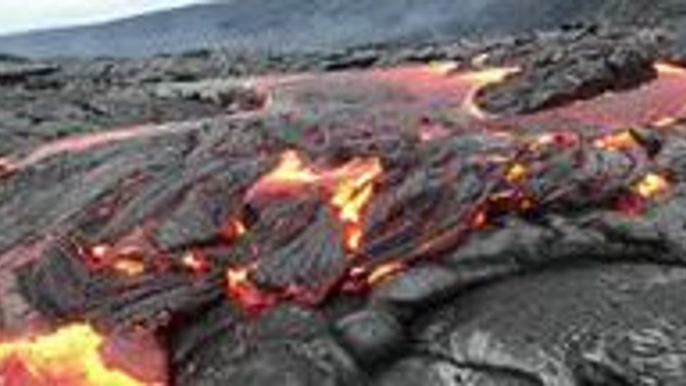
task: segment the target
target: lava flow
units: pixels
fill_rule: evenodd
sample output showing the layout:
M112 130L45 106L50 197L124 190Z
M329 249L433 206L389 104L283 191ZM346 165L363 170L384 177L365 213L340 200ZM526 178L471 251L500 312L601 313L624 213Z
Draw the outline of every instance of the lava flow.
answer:
M503 127L544 127L551 128L562 125L592 125L602 129L611 130L618 130L628 127L664 127L669 126L686 117L686 71L681 67L665 63L658 62L654 66L657 75L655 79L636 88L620 92L610 92L588 100L580 100L568 105L526 115L509 117L491 117L494 121L489 125Z
M373 193L373 184L381 175L383 171L380 160L376 158L354 159L340 167L329 169L323 169L308 165L303 160L299 154L293 151L286 151L281 157L280 161L276 168L257 182L248 193L248 201L252 197L263 195L297 194L302 190L315 189L326 199L344 228L343 243L352 254L359 249L362 236L362 212L372 197Z
M254 87L264 90L274 102L253 113L253 117L278 111L295 112L317 106L303 106L303 100L309 93L332 89L370 90L369 94L375 94L372 85L379 90L390 89L407 94L416 106L432 109L438 107L449 110L457 116L478 121L494 120L490 125L506 127L518 126L525 127L543 122L578 122L598 125L613 129L634 125L646 125L663 126L668 125L686 114L686 69L665 63L655 63L658 78L634 90L600 96L591 101L580 101L571 105L520 117L509 117L503 120L482 110L475 101L475 97L482 88L501 81L521 70L516 67L502 67L473 70L462 70L453 62L441 62L436 64L369 71L354 71L328 74L254 78ZM0 176L37 163L45 159L62 153L86 151L96 147L139 138L192 130L191 126L176 124L142 126L114 129L104 132L71 137L41 146L28 152L0 158ZM315 105L320 102L307 100Z
M373 196L375 183L384 172L380 160L376 158L355 158L338 167L330 168L308 164L296 151L286 151L281 156L278 165L254 184L245 197L248 202L262 199L277 200L286 196L297 196L306 192L313 192L327 205L330 211L341 226L340 243L348 255L346 264L355 260L355 256L361 246L363 235L364 212ZM226 275L227 293L248 310L258 311L280 299L290 298L307 302L312 294L293 283L278 293L263 291L251 280L251 273L260 268L259 261L247 267L228 268Z
M659 197L669 191L670 184L666 178L659 174L653 173L649 173L638 182L635 184L634 189L637 194L646 199L651 199Z
M162 382L145 382L109 364L103 353L105 338L88 325L76 324L58 330L51 334L34 336L0 343L0 383L4 386L145 386L162 385Z
M24 239L17 229L16 245L32 237L64 229L65 237L84 233L96 235L90 248L45 248L48 264L31 266L24 287L41 295L57 316L94 307L93 314L117 321L164 315L190 315L204 307L205 296L213 301L227 294L232 302L249 310L261 310L284 300L319 305L336 290L369 290L417 263L455 252L474 231L493 232L513 218L544 220L544 214L562 215L598 209L611 210L619 197L619 211L636 214L670 192L679 165L669 156L657 163L656 155L670 139L675 153L677 136L667 129L660 145L626 127L657 127L684 117L686 102L686 72L660 64L657 79L637 89L526 116L493 118L474 105L474 94L486 84L500 81L517 70L504 68L462 73L451 65L302 76L266 87L276 100L268 108L294 107L303 115L320 113L323 123L312 130L325 139L319 148L307 142L307 135L275 139L265 134L282 129L282 117L261 121L264 130L207 126L208 134L189 138L161 163L141 166L126 146L111 154L112 159L121 156L131 174L146 174L128 197L118 197L123 178L104 178L106 173L95 173L90 181L98 195L89 196L80 182L56 192L69 199L64 207L50 200L39 169L36 178L3 181L12 188L24 189L26 200L1 213L15 213L33 205L41 210L19 212L29 219L39 219ZM101 350L108 338L86 325L74 325L43 335L0 343L0 383L4 386L150 386L124 369L109 365ZM15 159L14 170L0 159L0 167L17 171L67 152L88 152L93 148L162 134L149 128L65 140ZM113 213L90 217L92 208L101 208L105 197L114 196ZM91 160L74 157L75 173L88 173ZM261 156L266 148L280 155L270 171L260 174L272 159ZM126 240L116 238L137 227L146 228ZM162 265L183 268L166 270L159 276L156 269ZM331 148L330 157L308 158L308 154L323 154ZM431 119L425 113L430 110L435 116L466 119ZM74 257L84 251L86 269ZM298 130L312 122L290 121ZM151 154L165 145L149 142ZM404 124L416 130L420 135L397 128ZM584 127L557 125L583 121ZM369 117L382 109L393 114ZM337 119L325 120L332 109Z

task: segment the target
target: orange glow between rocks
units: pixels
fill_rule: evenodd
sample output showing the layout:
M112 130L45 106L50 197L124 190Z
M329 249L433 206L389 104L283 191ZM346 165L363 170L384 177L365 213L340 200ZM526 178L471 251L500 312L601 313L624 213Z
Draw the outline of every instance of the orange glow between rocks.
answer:
M119 249L103 244L93 246L89 250L87 256L93 269L107 269L129 277L134 277L142 275L146 272L147 268L144 254L136 248L130 247Z
M106 339L88 325L77 324L62 328L51 334L35 336L0 343L0 384L4 386L143 386L162 385L162 383L144 383L123 371L108 365L100 352Z
M233 223L235 231L235 234L238 236L242 236L246 234L247 232L247 228L241 221L237 220L236 219Z
M120 273L129 277L134 277L142 275L145 273L146 269L145 263L137 256L121 256L117 258L113 264L112 268L116 271Z
M652 126L659 128L671 126L677 123L678 119L675 117L665 117L657 120L658 121L653 122Z
M208 272L211 268L209 263L203 256L196 252L188 252L183 256L181 261L184 267L185 267L193 273L200 274Z
M232 240L239 238L247 233L247 227L241 220L233 219L226 225L222 231L222 235L227 239Z
M382 168L378 159L369 159L365 160L356 160L347 165L341 176L342 177L336 186L330 201L331 205L335 208L339 219L344 226L344 244L348 250L354 252L359 250L363 235L362 227L363 223L362 214L364 209L370 201L373 195L373 182L382 174Z
M269 294L261 292L251 280L249 275L253 267L245 266L243 267L235 267L227 269L225 278L226 280L226 288L227 296L235 301L239 304L247 311L252 313L256 313L274 304L277 299Z
M655 63L654 67L658 74L665 75L686 76L686 69L682 67L664 62Z
M510 183L517 183L522 181L526 177L527 173L527 169L524 165L517 163L510 168L507 173L506 178Z
M496 68L492 68L469 72L461 75L461 78L473 84L482 87L486 85L501 82L508 76L512 75L521 70L517 67L498 67Z
M400 262L389 262L391 263L384 264L378 267L371 271L367 277L367 285L371 286L375 286L379 284L400 272L402 272L406 267L404 263Z
M458 70L459 66L456 61L435 61L437 62L432 62L428 64L430 70L439 74L440 75L448 75Z
M637 194L646 199L655 198L664 194L668 192L670 188L670 184L665 177L655 173L649 173L643 178L634 186L634 190Z
M359 249L362 238L363 211L373 197L374 183L383 173L383 168L378 158L356 158L337 168L320 170L313 166L309 165L295 151L287 151L281 155L280 162L276 168L259 180L252 188L248 194L248 198L263 194L272 194L295 193L308 188L317 190L327 201L343 226L343 243L349 251L354 252Z
M599 149L606 150L626 150L634 148L639 145L634 136L630 130L622 130L622 131L605 136L595 140L594 142L594 146Z
M305 163L298 153L289 149L281 155L279 163L271 172L264 176L256 183L248 194L250 196L254 194L263 193L269 194L288 193L305 185L313 184L319 180L317 174L308 166Z
M552 147L566 148L572 146L578 142L579 138L575 134L568 132L561 131L559 132L547 133L537 136L528 146L530 151L537 151L547 147Z
M286 151L281 155L279 164L255 183L245 196L247 200L260 197L280 196L286 194L299 194L304 190L318 193L320 198L328 205L342 227L341 243L352 259L361 246L363 238L364 211L373 197L375 181L384 173L379 158L355 158L341 166L333 168L323 168L307 163L296 151ZM295 286L282 293L263 292L252 280L250 276L256 266L242 266L227 269L225 274L227 295L249 312L258 312L284 297L303 295Z
M91 255L95 258L99 260L101 260L105 258L109 252L109 247L105 245L96 245L91 248Z
M488 224L488 217L485 211L483 210L479 210L474 216L471 223L472 228L476 229L480 229L485 228Z
M478 119L487 119L491 116L484 111L476 104L475 100L476 96L481 89L489 85L502 82L509 76L521 71L518 67L502 67L500 68L493 68L470 72L460 75L460 79L466 82L470 85L470 89L462 104L461 108L469 115Z

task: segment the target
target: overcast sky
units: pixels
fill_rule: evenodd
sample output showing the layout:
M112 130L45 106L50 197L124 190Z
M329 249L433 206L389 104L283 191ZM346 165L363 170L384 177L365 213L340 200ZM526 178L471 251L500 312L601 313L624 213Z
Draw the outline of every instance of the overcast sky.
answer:
M0 0L0 34L26 31L33 29L57 27L105 21L138 14L150 11L180 6L204 1L200 0Z

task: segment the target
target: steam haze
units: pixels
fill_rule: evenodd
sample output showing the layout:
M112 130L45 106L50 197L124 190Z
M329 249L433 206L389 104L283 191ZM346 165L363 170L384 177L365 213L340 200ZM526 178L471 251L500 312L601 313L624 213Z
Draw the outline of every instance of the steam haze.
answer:
M54 28L102 22L145 13L152 11L178 7L203 1L201 0L29 0L25 1L7 0L0 0L0 34L7 34L39 29Z
M12 0L0 0L0 29L11 30L68 26L72 28L24 33L0 37L0 53L34 57L67 56L145 56L158 53L173 53L204 48L232 50L236 52L317 52L336 51L354 46L404 41L420 42L448 40L460 38L502 36L550 28L562 23L587 22L598 16L600 10L621 0L598 0L603 6L594 1L570 0L563 2L544 0L232 0L210 1L186 0L26 0L21 6ZM75 27L75 24L102 22L106 23ZM141 14L136 17L120 19L133 14Z

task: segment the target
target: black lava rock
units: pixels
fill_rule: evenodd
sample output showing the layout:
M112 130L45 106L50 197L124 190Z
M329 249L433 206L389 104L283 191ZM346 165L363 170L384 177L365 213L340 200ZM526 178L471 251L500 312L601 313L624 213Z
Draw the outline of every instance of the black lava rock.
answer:
M405 331L396 318L388 312L374 309L368 309L350 315L337 322L337 331L343 344L353 355L359 363L367 365L380 365L384 360L397 355L406 342Z

